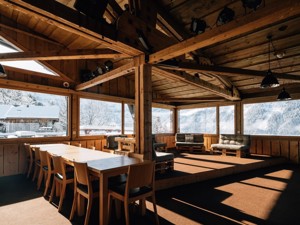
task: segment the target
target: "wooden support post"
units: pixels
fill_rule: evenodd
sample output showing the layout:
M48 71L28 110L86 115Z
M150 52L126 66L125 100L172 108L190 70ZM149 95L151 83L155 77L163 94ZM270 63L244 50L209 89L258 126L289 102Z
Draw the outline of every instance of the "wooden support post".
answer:
M137 152L144 155L144 159L152 159L152 96L151 65L145 64L144 56L135 58L135 108L136 144Z

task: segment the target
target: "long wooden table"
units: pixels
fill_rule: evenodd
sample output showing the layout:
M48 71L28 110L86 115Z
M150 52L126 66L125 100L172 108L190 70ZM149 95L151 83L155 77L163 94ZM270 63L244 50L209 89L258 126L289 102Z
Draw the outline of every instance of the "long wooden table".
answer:
M47 151L52 154L62 156L66 162L71 165L73 161L82 162L87 162L90 172L94 175L99 177L100 186L99 195L99 225L108 225L108 177L118 175L128 171L128 166L130 165L142 163L140 159L132 158L125 156L108 153L70 145L60 144L43 144L41 145L31 145L34 147L39 147L41 151Z

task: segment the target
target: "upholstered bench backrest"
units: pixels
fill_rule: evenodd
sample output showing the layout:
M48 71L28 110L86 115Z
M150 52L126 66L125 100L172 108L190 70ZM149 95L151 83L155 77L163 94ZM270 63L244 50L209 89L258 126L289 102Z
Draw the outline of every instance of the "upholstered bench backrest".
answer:
M219 144L239 145L243 145L250 146L250 135L243 135L225 134L220 134L219 140Z
M190 142L203 143L204 141L203 134L199 134L185 133L176 133L175 139L176 137L176 142Z

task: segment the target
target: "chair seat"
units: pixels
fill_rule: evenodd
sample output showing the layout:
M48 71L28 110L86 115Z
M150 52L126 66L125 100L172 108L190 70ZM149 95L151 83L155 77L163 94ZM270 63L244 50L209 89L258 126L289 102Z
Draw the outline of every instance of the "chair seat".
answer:
M94 192L99 192L99 180L95 180L91 182L92 184L93 193ZM86 193L88 193L88 187L87 185L83 185L78 183L77 186L80 190Z
M142 186L144 187L130 189L129 194L129 196L130 198L145 194L152 191L152 190L153 189L146 186ZM119 185L117 187L117 185L110 188L110 190L120 194L123 195L125 194L126 182L125 184Z
M156 152L156 162L160 162L172 160L174 159L174 154L172 153Z
M119 175L111 177L108 178L108 184L109 188L113 186L116 186L121 185L125 183L126 183L127 179L127 174L122 174L120 175Z

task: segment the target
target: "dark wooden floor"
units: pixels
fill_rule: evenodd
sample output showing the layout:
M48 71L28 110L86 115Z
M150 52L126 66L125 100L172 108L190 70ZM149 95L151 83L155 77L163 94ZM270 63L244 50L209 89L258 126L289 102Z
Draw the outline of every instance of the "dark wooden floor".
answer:
M300 170L299 166L283 163L279 165L262 167L254 170L230 175L226 174L222 177L216 178L209 177L210 180L193 183L157 191L156 196L161 225L180 224L188 225L199 224L209 225L214 224L271 224L290 225L297 224L300 219ZM48 203L47 198L42 198L42 191L36 191L36 184L32 182L23 175L0 178L0 213L1 217L0 224L28 224L32 225L39 224L71 224L68 220L72 201L72 191L69 190L61 213L57 213L57 205ZM217 168L219 175L224 168L219 160L205 157L199 155L192 159L187 159L192 156L184 153L182 158L176 158L177 168L184 162L196 167L198 161L198 166L208 169ZM131 209L131 224L154 224L154 219L151 202L147 202L147 212L145 217L139 216L134 205ZM185 179L183 175L189 176L187 172L199 174L190 170L186 171L175 171L173 178L167 174L159 175L160 180L168 179ZM99 219L98 212L98 202L94 201L90 224L98 224ZM124 225L124 217L117 221L113 215L110 224ZM226 168L232 166L235 157L231 157L223 162ZM84 217L76 217L72 224L83 224ZM199 158L206 159L199 162ZM59 203L57 198L54 203Z

